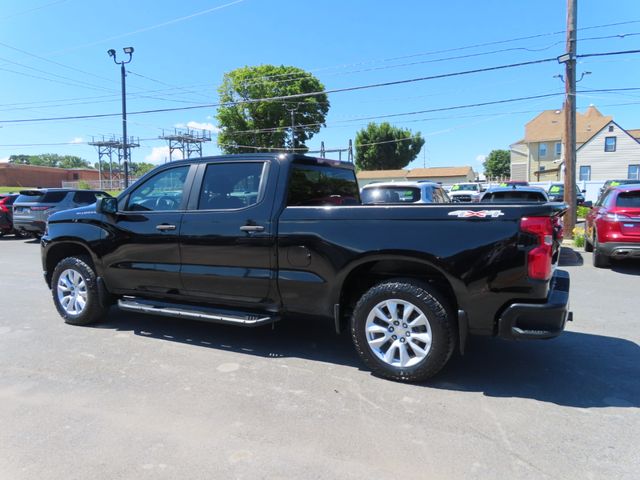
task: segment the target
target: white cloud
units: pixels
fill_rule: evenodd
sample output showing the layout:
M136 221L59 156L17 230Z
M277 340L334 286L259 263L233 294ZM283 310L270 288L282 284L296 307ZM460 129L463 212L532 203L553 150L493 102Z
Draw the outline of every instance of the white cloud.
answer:
M160 147L153 147L151 153L145 157L145 161L155 164L160 164L169 161L169 146L162 146ZM182 159L183 157L181 151L174 151L172 158L174 160Z
M175 128L184 129L188 128L191 129L209 131L213 133L218 133L222 130L210 122L189 121L187 124L181 123L175 124Z
M487 156L488 155L484 155L480 154L482 155L477 155L475 159L478 164L482 165L485 160L486 160Z
M75 137L69 142L72 144L79 144L84 143L84 139L81 137Z

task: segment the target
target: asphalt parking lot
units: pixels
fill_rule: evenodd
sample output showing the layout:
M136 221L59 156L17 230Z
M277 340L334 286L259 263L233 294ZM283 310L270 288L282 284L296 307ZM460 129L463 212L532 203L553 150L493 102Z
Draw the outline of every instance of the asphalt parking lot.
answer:
M58 316L42 278L37 242L0 238L0 479L143 479L147 478L240 479L471 479L475 478L636 479L640 477L640 314L640 263L615 264L612 269L594 269L589 254L565 248L561 261L572 276L571 304L575 320L564 335L551 341L512 342L474 337L465 357L457 356L430 384L408 385L382 380L363 370L347 336L336 337L328 325L293 321L253 330L137 315L112 309L106 323L93 327L68 327Z

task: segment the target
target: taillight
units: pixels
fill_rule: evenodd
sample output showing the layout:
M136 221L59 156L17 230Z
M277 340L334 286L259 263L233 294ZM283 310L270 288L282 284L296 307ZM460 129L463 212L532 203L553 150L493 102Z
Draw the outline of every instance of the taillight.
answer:
M551 275L552 249L553 241L553 225L551 217L523 217L520 222L521 231L535 235L537 238L537 245L528 252L528 276L533 279L540 280L548 280Z
M630 219L632 217L618 213L607 213L601 217L604 221L613 222L625 221Z
M32 211L45 211L50 209L51 208L53 207L49 206L33 206L29 208Z
M9 208L3 204L0 203L0 212L4 213L8 213L9 212Z

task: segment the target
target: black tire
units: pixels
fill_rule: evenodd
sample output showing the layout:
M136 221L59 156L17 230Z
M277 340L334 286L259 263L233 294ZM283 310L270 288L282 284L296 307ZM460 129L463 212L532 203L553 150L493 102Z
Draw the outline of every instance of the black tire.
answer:
M57 310L66 323L73 325L88 325L102 320L106 315L110 305L103 305L100 299L96 275L89 256L66 257L58 263L53 271L51 283L53 300ZM76 314L68 312L60 301L58 290L58 283L62 274L69 270L75 271L81 276L85 286L84 291L86 291L86 303L80 312Z
M589 237L585 232L584 237L584 248L585 252L593 252L593 244L589 239Z
M351 334L357 352L366 365L377 375L397 381L412 382L422 381L431 377L440 371L450 358L454 350L456 342L456 329L452 314L442 296L428 285L409 279L393 279L378 284L366 292L357 303L351 319ZM382 302L392 299L399 299L416 307L424 314L431 330L431 344L425 356L418 363L408 366L395 366L380 358L382 345L377 354L369 343L367 336L367 320L372 310ZM403 344L405 351L413 352L413 348L408 348L409 341ZM400 355L399 348L395 349L392 362ZM403 342L407 340L399 330L401 338ZM404 332L410 336L412 332ZM380 335L388 336L386 332ZM394 347L387 347L387 351Z
M596 238L594 236L594 246L592 258L593 266L597 268L606 268L610 266L610 257L603 253L599 247L598 243Z

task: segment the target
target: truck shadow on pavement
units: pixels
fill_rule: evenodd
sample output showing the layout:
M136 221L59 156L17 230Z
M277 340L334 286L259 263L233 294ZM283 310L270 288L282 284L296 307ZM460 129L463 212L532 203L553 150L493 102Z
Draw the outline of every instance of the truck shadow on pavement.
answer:
M565 406L582 408L625 407L640 408L640 347L635 343L623 339L582 333L566 332L558 338L547 341L529 341L515 342L483 337L472 337L464 357L455 353L446 367L431 381L414 385L418 388L434 388L464 392L480 392L489 397L524 398ZM298 358L364 369L354 349L349 334L336 335L328 322L287 320L276 323L274 330L270 326L246 328L144 315L120 311L114 307L105 322L96 327L130 332L144 337L269 358Z
M617 273L621 273L622 274L640 276L640 259L634 259L618 260L612 261L611 266L611 270Z
M618 338L575 332L566 332L556 339L544 341L516 341L479 337L472 338L469 350L463 357L455 356L430 386L450 390L481 392L490 397L512 397L532 399L564 406L584 408L603 407L640 407L640 347L634 342Z
M560 252L560 256L558 262L558 266L562 267L565 266L580 266L584 264L584 260L581 254L577 251L569 247L562 247Z

